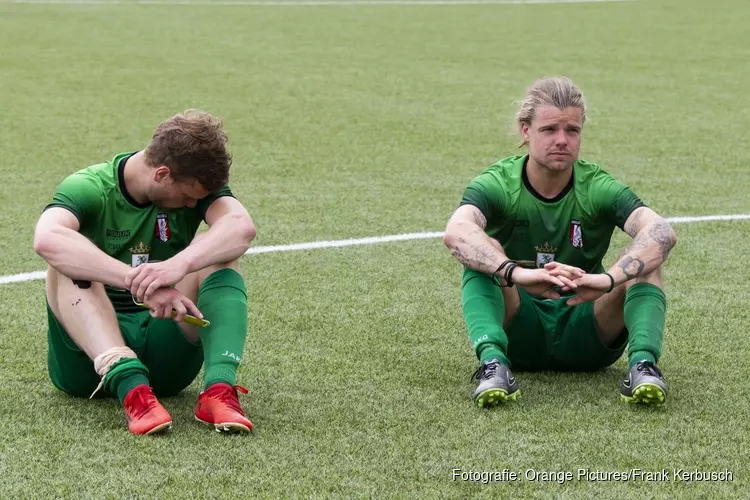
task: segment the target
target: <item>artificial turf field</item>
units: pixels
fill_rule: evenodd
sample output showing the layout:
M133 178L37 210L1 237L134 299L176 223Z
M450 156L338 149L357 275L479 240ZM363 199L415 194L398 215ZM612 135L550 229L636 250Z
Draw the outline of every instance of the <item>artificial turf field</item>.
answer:
M750 214L747 82L750 78L750 4L742 0L680 0L581 3L414 5L170 4L102 3L16 3L0 0L0 304L0 497L372 497L747 498L750 449L747 429L749 364L747 236L750 220L680 222L673 225L679 240L666 265L667 323L661 366L671 387L666 407L630 408L619 401L618 388L626 369L626 358L598 374L516 373L523 394L519 403L481 412L470 403L476 359L469 346L460 310L460 268L438 236L345 247L251 254L240 263L249 288L250 330L238 381L251 392L240 399L257 428L253 436L221 436L192 420L200 379L179 396L162 400L176 421L170 435L153 438L131 436L115 400L75 400L56 391L47 377L44 281L8 277L45 268L32 248L33 224L60 180L72 171L145 146L157 122L193 106L224 118L234 159L231 187L249 209L259 230L252 247L441 231L471 178L499 158L519 152L512 128L514 104L534 78L565 74L581 86L590 105L581 154L632 187L647 204L666 217ZM668 481L576 481L578 468L594 471L668 471ZM453 470L520 472L520 480L503 483L454 480ZM673 471L732 471L733 481L675 481ZM529 470L574 473L572 482L526 480ZM628 239L617 230L608 264Z

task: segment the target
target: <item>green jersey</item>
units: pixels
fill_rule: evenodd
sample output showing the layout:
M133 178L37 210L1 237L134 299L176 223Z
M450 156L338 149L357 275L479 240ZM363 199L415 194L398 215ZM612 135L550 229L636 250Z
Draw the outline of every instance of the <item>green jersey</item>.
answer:
M527 267L542 267L547 263L554 261L578 267L589 273L603 273L602 259L606 255L615 226L622 229L626 220L635 209L644 205L631 189L616 180L596 164L580 160L574 162L572 179L559 195L552 199L546 199L534 190L525 174L528 155L508 157L489 167L472 180L465 190L461 205L469 204L478 207L487 219L486 234L499 241L508 257Z
M108 255L133 267L149 262L156 262L168 259L187 247L194 237L211 203L221 196L233 196L227 185L199 201L194 208L162 209L150 203L140 204L134 200L125 187L124 178L125 161L135 153L121 153L108 162L90 166L71 174L58 185L52 201L44 210L53 207L64 207L76 216L80 224L80 232ZM105 285L105 289L117 312L139 311L143 309L134 304L130 292Z

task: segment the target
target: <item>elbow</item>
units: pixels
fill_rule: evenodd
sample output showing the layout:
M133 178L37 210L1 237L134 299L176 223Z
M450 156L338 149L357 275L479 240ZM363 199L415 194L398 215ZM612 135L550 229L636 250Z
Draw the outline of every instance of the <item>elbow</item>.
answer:
M669 223L663 219L659 219L648 231L648 236L657 243L660 251L664 260L666 260L671 251L677 245L677 235Z
M661 230L662 234L663 244L666 250L670 251L676 246L677 242L677 236L671 225L665 220L663 220ZM658 234L658 230L654 231Z
M47 239L43 236L39 234L35 234L33 245L34 252L39 256L43 257L47 250L48 246Z
M46 260L50 254L53 248L55 236L53 230L46 230L42 231L37 231L34 236L33 247L36 254Z
M247 247L249 248L251 242L256 236L257 232L254 224L249 215L241 213L232 213L231 216L233 219L233 226L240 236Z
M246 228L246 232L245 235L248 246L249 246L252 241L253 240L254 240L257 234L257 231L255 227L251 222L249 226Z
M677 242L677 236L674 230L670 227L668 242L669 247L670 251L676 246Z
M452 224L448 224L445 231L443 235L443 243L447 248L452 249L455 245L457 238Z
M444 233L443 238L443 242L445 246L449 249L454 249L458 245L462 232L462 227L465 225L464 221L453 221L449 222Z

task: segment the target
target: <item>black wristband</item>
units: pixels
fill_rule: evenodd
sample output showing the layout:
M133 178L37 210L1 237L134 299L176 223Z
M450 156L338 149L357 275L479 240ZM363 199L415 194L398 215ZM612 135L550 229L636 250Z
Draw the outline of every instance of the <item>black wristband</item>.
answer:
M512 260L508 259L501 263L501 264L496 270L493 274L493 276L496 276L498 272L502 271L509 263L513 262Z
M506 282L506 286L509 287L513 287L514 284L511 277L513 271L517 266L517 265L514 261L512 264L508 266L505 272L504 278Z
M604 293L610 293L613 289L615 285L615 281L611 274L607 273L609 272L605 272L603 273L609 277L611 281L611 285L609 289Z
M506 286L511 287L513 282L509 282L510 273L514 267L518 266L513 260L507 259L502 263L492 275L493 282L498 286L503 287L502 283L499 280L501 279L496 275L504 269L505 271L503 278L506 282Z

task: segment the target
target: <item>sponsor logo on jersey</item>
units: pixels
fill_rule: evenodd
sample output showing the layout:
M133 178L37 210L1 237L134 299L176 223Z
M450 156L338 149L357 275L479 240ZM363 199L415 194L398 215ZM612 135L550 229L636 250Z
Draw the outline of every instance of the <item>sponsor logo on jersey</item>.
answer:
M517 220L515 221L514 222L514 227L529 227L530 225L530 221L528 220Z
M171 235L171 230L169 224L168 218L168 214L164 213L159 213L157 217L155 228L155 234L162 242L166 242L170 239Z
M107 228L106 231L106 237L110 239L123 239L131 237L131 232L129 229L123 230L119 230Z
M581 226L580 221L576 220L572 220L570 224L570 241L571 245L575 248L583 248L583 239Z
M536 264L538 268L544 267L544 265L554 261L557 248L552 246L547 242L545 242L544 245L536 246L537 255Z
M149 253L151 248L143 242L140 242L138 245L129 249L132 255L132 267L138 267L139 265L148 263L149 259Z

